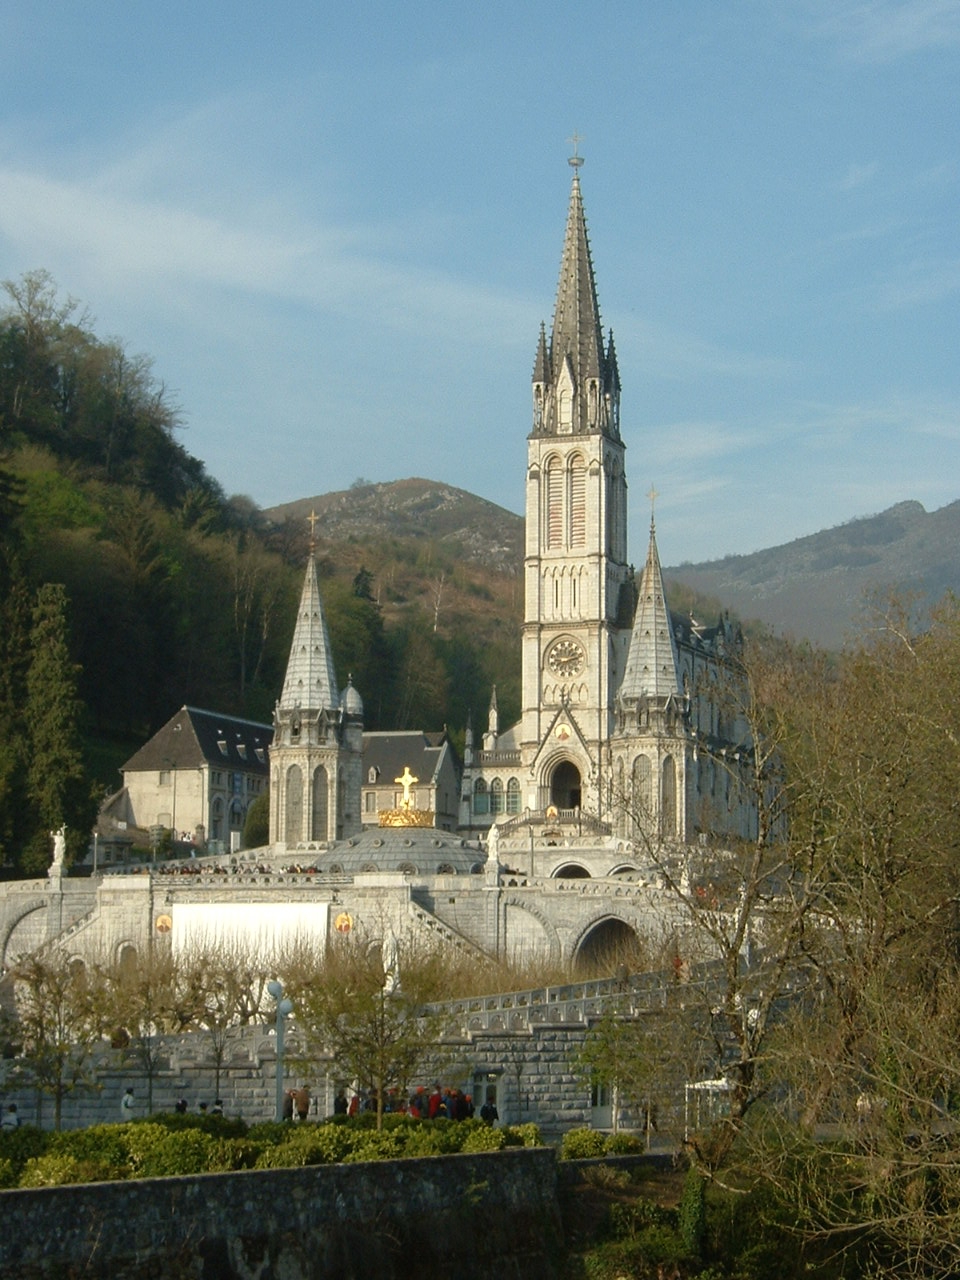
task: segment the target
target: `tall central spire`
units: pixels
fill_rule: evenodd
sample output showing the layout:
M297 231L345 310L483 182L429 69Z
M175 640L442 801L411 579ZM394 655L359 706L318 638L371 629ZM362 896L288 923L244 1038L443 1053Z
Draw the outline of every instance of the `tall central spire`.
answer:
M574 170L550 345L550 358L554 371L559 371L560 362L569 356L576 385L583 386L587 378L600 378L604 362L603 343L595 281L580 187L579 172Z
M542 326L534 367L534 431L552 434L581 434L599 432L619 439L619 377L612 333L605 348L601 325L599 305L578 173L583 161L577 154L569 161L574 168L552 327L548 343L545 330Z

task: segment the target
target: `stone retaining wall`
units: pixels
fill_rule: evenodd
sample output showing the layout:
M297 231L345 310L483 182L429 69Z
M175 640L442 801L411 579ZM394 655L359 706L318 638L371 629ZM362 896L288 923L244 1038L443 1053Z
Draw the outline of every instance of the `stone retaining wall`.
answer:
M541 1148L459 1156L262 1171L0 1192L0 1275L25 1280L49 1280L82 1275L87 1280L135 1280L149 1274L171 1280L262 1280L265 1276L294 1280L355 1280L455 1276L460 1280L548 1280L558 1274L561 1231L555 1152Z

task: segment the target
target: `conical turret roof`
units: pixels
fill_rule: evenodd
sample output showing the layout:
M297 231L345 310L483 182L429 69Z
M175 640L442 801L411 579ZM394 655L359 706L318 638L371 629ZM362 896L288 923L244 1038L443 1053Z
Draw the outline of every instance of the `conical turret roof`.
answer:
M287 710L298 706L302 712L336 711L339 707L340 700L333 662L331 646L321 601L315 559L312 551L308 561L286 674L279 704L281 709Z
M678 655L669 612L666 603L653 519L651 519L650 537L647 557L641 578L639 596L624 676L620 688L620 698L626 700L649 698L665 699L680 694Z

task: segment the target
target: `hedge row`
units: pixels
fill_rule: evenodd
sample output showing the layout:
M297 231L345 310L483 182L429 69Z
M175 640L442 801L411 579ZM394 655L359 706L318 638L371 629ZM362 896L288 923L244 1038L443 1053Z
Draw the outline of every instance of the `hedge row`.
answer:
M72 1183L197 1174L255 1168L275 1168L497 1150L507 1146L536 1146L542 1144L536 1124L490 1128L478 1119L456 1122L446 1120L420 1121L404 1116L385 1116L383 1131L372 1129L367 1122L286 1124L266 1123L248 1127L242 1122L203 1117L161 1115L127 1123L99 1125L84 1129L51 1133L30 1127L0 1133L0 1188L57 1186Z

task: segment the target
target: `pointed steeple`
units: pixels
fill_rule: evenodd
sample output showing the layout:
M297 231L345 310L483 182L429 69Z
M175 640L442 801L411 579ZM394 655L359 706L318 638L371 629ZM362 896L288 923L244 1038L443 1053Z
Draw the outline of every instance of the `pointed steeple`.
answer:
M283 688L278 706L284 711L298 707L302 713L339 710L340 700L334 668L330 641L321 601L314 553L311 547Z
M545 384L551 381L550 365L546 337L545 325L541 321L539 338L533 374L533 382Z
M677 650L669 612L666 606L661 567L657 546L654 519L651 514L650 537L647 556L641 579L638 601L625 670L618 697L622 704L642 700L656 700L662 704L681 693Z
M550 355L555 370L564 357L569 357L578 386L582 386L588 377L599 378L603 367L603 344L595 282L579 180L579 172L574 170L550 345Z
M534 431L555 434L579 434L599 432L618 438L619 380L612 344L605 350L594 274L579 179L580 156L571 159L574 170L552 327L548 344L542 326L534 368Z

